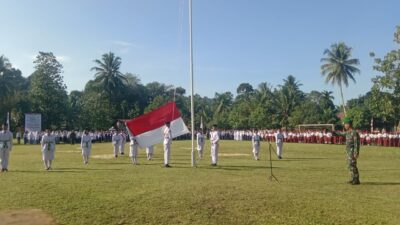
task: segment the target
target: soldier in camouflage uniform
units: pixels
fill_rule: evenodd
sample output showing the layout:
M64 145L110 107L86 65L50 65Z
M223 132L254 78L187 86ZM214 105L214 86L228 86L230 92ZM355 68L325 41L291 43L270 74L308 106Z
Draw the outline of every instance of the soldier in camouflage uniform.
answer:
M360 145L360 139L359 135L357 131L353 129L352 125L352 121L350 118L346 117L345 119L344 117L344 122L346 133L342 134L337 134L346 138L346 150L348 162L348 167L350 171L351 176L351 180L348 181L349 184L356 185L360 184L359 178L359 174L357 166L357 160L359 155Z

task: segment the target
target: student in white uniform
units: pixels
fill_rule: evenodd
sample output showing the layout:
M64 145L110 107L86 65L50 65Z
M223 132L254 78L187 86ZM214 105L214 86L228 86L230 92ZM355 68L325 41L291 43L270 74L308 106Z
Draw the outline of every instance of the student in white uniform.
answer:
M138 147L139 147L138 143L135 138L136 137L130 136L130 151L129 155L131 159L133 164L136 165L138 164L137 156L138 154Z
M205 142L205 138L202 130L201 128L197 133L197 145L198 155L201 160L203 157L203 151Z
M281 131L281 129L280 127L275 135L276 144L277 148L277 155L279 159L282 159L282 153L284 138L284 136Z
M126 136L124 132L122 132L120 133L121 139L121 141L119 149L120 150L120 154L123 155L124 155L124 151L126 142Z
M56 144L55 143L55 137L51 134L51 130L46 128L45 133L42 137L41 141L41 145L42 157L45 167L46 170L51 170L52 162L54 160Z
M115 132L112 136L112 142L114 153L115 158L119 157L118 156L118 151L120 147L122 139L120 134L119 131L115 131Z
M8 172L9 154L12 150L13 144L13 135L9 130L8 132L7 126L6 124L2 124L1 129L2 129L0 133L0 156L1 168L1 172Z
M81 143L82 155L84 163L84 164L88 164L88 163L92 148L92 138L89 134L88 131L85 130L84 133L81 138Z
M146 147L146 150L147 160L152 160L152 159L154 152L154 146L150 146Z
M168 122L165 124L164 135L164 143L163 141L164 149L164 166L168 168L169 167L171 166L169 165L171 146L172 140L172 136L170 126L170 122Z
M258 131L256 128L253 132L252 138L252 142L253 152L254 159L258 161L259 160L259 156L260 146L261 138L259 134L258 135Z
M217 166L218 160L219 141L220 140L219 135L219 133L217 129L217 125L213 125L210 133L211 151L211 156L212 166Z

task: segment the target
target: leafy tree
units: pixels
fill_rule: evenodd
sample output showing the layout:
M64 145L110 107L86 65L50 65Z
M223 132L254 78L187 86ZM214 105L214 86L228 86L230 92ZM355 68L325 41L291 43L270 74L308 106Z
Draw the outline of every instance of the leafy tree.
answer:
M400 111L400 48L398 47L385 55L383 59L379 58L375 58L375 62L374 69L384 75L376 76L373 80L374 86L372 91L376 96L376 98L379 98L379 95L384 95L386 99L379 99L382 103L382 105L386 105L385 111L389 110L392 114L394 119L394 125L398 124L400 119L398 115L399 115ZM394 38L395 43L400 44L400 26L397 26L396 31L394 35L395 39ZM386 121L389 112L386 112L382 118ZM380 117L379 112L374 110L374 116ZM378 102L374 102L375 106L374 109L379 107L375 104L379 104ZM386 96L385 92L391 96ZM374 57L373 52L370 56Z
M39 54L34 62L35 66L35 70L30 77L31 85L30 84L29 95L32 106L32 111L35 112L41 113L44 127L50 127L48 126L58 127L65 126L68 114L65 108L68 104L67 103L68 98L66 90L66 86L63 81L62 70L63 66L57 60L53 53L49 52L39 52Z
M325 82L327 83L331 82L332 85L337 84L340 88L340 92L342 100L343 110L346 115L345 101L344 99L342 86L344 85L348 88L348 81L349 79L355 82L354 73L360 73L360 70L356 66L360 64L358 59L351 58L351 51L353 50L342 42L332 44L330 49L326 49L323 54L327 56L320 61L324 63L321 67L321 72L324 77L325 75Z
M288 119L296 106L300 104L300 103L304 98L304 94L299 88L302 84L297 81L291 74L287 78L283 80L284 84L280 86L280 89L275 91L274 96L275 94L275 100L274 104L276 108L279 115L279 122L280 126L285 127L289 126Z

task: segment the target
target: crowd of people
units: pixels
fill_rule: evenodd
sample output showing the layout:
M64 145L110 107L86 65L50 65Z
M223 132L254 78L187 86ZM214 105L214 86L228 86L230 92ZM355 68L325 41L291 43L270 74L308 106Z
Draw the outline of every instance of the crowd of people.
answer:
M56 144L64 143L65 144L73 144L80 143L81 139L84 134L84 131L77 131L71 130L73 131L61 130L55 130L50 133L55 137ZM40 144L40 142L45 133L44 131L39 132L35 131L25 131L22 135L18 131L16 134L17 143L20 144L22 139L23 144ZM112 136L114 131L110 130L108 131L89 131L88 134L90 136L93 143L100 142L98 143L105 142L112 142Z
M284 142L293 143L327 144L345 144L346 141L344 137L339 135L335 135L336 132L327 130L316 130L294 131L283 131L282 132L284 136ZM384 130L379 131L377 130L374 132L362 131L358 131L360 138L360 144L363 145L377 146L390 147L400 147L400 132L387 132ZM238 140L236 141L248 140L252 140L253 130L234 130L232 131L225 131L225 136L221 135L221 139ZM275 142L275 135L277 132L277 130L259 130L258 133L264 141Z
M327 130L315 130L293 131L288 131L282 130L284 137L284 142L292 143L327 144L344 144L345 140L344 137L335 135L335 132ZM383 129L382 131L377 130L373 132L358 130L361 145L391 147L400 147L400 132L387 132ZM58 144L62 143L67 144L71 144L80 143L83 135L83 131L76 131L56 130L51 133L55 138L55 142ZM220 140L252 141L253 130L220 130ZM29 132L27 131L21 135L18 131L16 135L18 145L22 139L24 144L39 144L44 132ZM115 131L111 130L106 131L89 131L88 135L90 136L93 143L112 142L112 137ZM256 131L260 136L262 141L272 142L276 142L275 137L277 130L275 129L265 129ZM188 134L175 138L183 140L191 139L191 135L189 132ZM129 136L124 132L124 136L127 142L129 142ZM209 138L209 133L204 134Z

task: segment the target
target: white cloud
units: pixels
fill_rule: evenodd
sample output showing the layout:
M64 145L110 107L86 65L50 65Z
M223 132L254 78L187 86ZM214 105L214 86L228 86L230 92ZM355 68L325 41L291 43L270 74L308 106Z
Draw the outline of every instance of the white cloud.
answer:
M116 47L117 52L123 54L128 53L131 49L132 48L141 48L142 46L129 42L119 40L115 40L110 42Z
M68 56L64 56L60 55L61 56L56 56L56 59L61 62L68 62L72 59Z
M116 40L111 42L114 44L120 46L128 47L129 45L129 47L135 45L133 43L122 41L121 41Z

